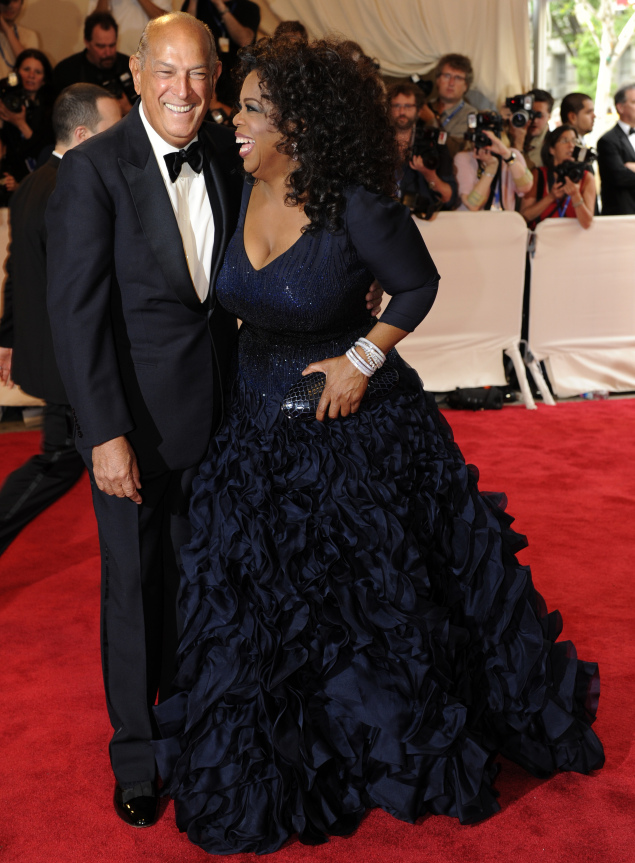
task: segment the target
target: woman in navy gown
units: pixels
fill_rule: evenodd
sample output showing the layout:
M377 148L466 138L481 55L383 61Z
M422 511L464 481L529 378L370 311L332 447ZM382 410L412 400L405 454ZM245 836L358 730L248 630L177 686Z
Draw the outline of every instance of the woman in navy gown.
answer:
M263 41L243 54L240 111L233 122L247 174L241 217L217 286L218 301L243 320L224 420L195 484L191 510L194 537L185 549L180 608L185 621L173 696L156 710L163 737L155 746L166 791L175 799L177 824L209 853L272 852L296 832L306 844L354 831L368 808L378 806L409 823L428 812L452 815L469 824L499 810L493 786L499 752L541 777L560 769L586 773L603 765L603 748L592 730L599 690L596 664L578 661L571 643L556 643L562 622L533 588L530 572L513 555L526 541L511 529L502 496L479 494L476 469L466 466L445 419L393 347L424 318L434 302L439 276L408 210L390 199L396 153L380 84L370 61L335 43L289 46ZM280 409L291 386L313 371L327 374L316 416L288 416ZM399 381L384 397L361 400L383 353ZM375 326L363 299L374 277L392 298ZM361 336L371 341L353 348L359 360L346 354Z

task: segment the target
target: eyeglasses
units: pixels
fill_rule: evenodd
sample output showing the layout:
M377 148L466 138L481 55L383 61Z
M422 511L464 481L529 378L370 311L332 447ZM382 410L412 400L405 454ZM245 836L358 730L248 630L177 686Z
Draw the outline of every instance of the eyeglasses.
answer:
M390 107L394 110L407 109L413 109L417 107L415 103L410 103L406 104L402 103L392 103Z
M453 74L445 72L446 73L441 73L438 77L442 78L449 83L453 81L466 82L466 77L462 75Z

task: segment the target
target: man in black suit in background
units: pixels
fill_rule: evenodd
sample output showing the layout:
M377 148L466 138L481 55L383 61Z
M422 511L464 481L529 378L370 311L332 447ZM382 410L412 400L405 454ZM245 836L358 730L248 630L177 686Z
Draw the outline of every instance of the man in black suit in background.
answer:
M601 179L602 215L626 215L635 213L635 83L621 88L615 95L615 103L619 118L616 125L599 139L597 145L599 170Z
M114 732L109 750L116 781L114 802L117 814L132 826L150 826L157 817L156 766L151 742L155 730L152 709L157 694L166 696L173 675L178 631L176 601L179 579L179 549L189 538L188 505L191 483L222 412L221 382L237 331L237 321L214 302L214 284L237 221L242 183L234 134L226 127L203 123L220 69L212 37L205 25L185 13L173 13L150 21L130 66L140 99L120 124L65 156L47 214L49 241L49 310L58 365L76 418L76 444L90 471L102 556L102 659L107 705Z
M67 396L56 365L46 304L46 239L45 210L56 183L58 166L65 153L120 120L121 112L116 99L104 89L91 84L77 84L64 91L54 105L53 120L56 142L54 152L46 164L22 181L11 202L10 219L12 239L7 265L3 316L0 322L0 381L11 387L15 380L26 393L46 400L41 451L8 477L0 491L0 555L23 527L68 490L79 478L83 470L83 462L73 443L73 423Z

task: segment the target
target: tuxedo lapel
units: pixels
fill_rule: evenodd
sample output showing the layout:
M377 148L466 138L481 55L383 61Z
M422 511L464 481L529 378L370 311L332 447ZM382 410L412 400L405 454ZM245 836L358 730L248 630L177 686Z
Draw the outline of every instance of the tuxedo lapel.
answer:
M118 162L129 187L144 234L168 283L185 306L201 314L206 312L205 304L201 302L195 290L185 257L182 240L174 212L149 140L135 106L135 113L129 116L130 128L129 135L130 151L127 159L120 157Z
M229 220L228 211L227 192L222 173L215 159L214 145L203 127L198 136L204 141L205 157L203 170L214 221L214 240L210 276L210 299L213 306L215 282L222 263L221 250L225 249L228 241L227 228Z
M635 134L632 138L618 125L614 126L616 137L619 142L622 153L625 161L633 161L635 158L635 154L631 143L631 139L635 144Z

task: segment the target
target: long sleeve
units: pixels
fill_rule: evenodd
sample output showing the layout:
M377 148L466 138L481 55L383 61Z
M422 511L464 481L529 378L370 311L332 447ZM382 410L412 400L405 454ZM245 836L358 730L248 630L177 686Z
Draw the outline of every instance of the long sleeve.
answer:
M381 317L381 321L407 331L413 331L429 312L436 297L440 277L419 231L406 207L392 199L371 193L362 187L357 187L347 197L346 225L350 239L360 258L379 282L391 299Z
M83 444L93 446L129 432L134 428L121 379L114 337L112 316L118 312L113 290L114 206L102 179L86 154L76 149L66 153L58 170L57 184L47 209L48 307L56 356L62 379L81 426Z

